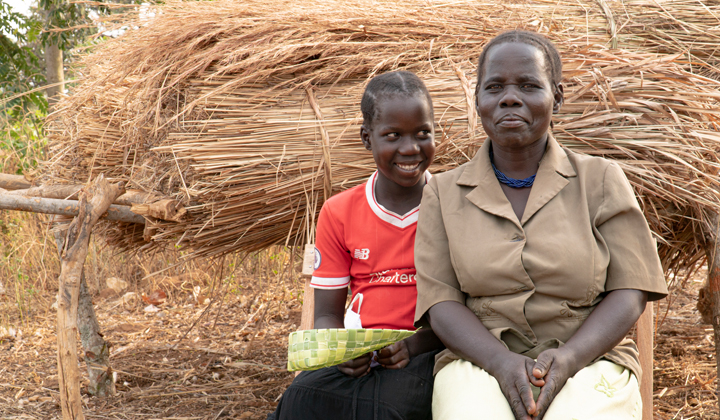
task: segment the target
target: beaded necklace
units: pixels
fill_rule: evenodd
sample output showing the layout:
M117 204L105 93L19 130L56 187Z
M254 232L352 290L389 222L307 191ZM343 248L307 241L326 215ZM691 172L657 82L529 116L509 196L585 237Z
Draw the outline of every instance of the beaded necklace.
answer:
M490 156L491 164L495 174L498 181L512 188L521 188L532 187L535 179L536 175L533 175L527 178L523 179L516 179L508 177L496 168L493 161L493 153L491 149Z

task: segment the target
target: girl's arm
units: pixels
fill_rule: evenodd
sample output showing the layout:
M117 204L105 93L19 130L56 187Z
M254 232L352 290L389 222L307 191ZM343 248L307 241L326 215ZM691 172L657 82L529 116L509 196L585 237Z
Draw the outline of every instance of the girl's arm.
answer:
M472 311L463 304L453 301L443 301L432 306L426 314L433 329L437 335L451 351L462 358L469 361L485 370L497 380L517 420L531 420L531 416L537 411L531 388L531 378L536 386L540 386L539 382L532 377L531 373L534 363L532 359L509 351L503 344L492 335Z
M335 328L344 328L344 310L348 292L347 287L339 289L314 289L315 306L314 309L314 329Z
M444 345L431 329L420 329L413 335L405 339L379 350L377 354L377 362L383 366L390 369L400 369L407 366L412 358L427 352L438 349L443 349Z
M318 329L329 328L344 328L344 310L348 292L348 289L346 288L325 290L321 289L314 289L315 304L314 313L314 328ZM340 371L345 374L354 377L359 377L363 376L369 372L372 354L369 353L341 364L337 366Z
M567 380L594 360L611 350L624 338L643 312L647 301L648 293L640 290L620 289L609 292L565 345L557 349L547 350L539 355L532 371L533 376L544 383L537 401L538 419L542 417Z

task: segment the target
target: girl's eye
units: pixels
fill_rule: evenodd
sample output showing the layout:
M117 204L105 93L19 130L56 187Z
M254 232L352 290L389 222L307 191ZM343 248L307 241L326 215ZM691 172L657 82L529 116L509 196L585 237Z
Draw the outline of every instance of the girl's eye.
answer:
M388 137L394 139L394 138L398 138L399 136L399 134L395 132L392 132L385 135Z
M421 137L426 137L430 135L430 130L422 130L417 134Z

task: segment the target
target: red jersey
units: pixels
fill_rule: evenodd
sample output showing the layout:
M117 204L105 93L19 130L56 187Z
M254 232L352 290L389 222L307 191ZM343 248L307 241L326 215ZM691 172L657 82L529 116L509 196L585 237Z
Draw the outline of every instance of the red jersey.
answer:
M376 171L367 182L332 197L323 205L317 222L315 252L315 268L311 282L311 287L323 289L338 289L350 286L354 298L359 293L364 296L359 312L363 328L415 329L413 325L417 297L414 260L414 245L419 206L404 215L399 215L386 209L375 200L374 188L377 177ZM430 172L425 172L426 181L431 177Z

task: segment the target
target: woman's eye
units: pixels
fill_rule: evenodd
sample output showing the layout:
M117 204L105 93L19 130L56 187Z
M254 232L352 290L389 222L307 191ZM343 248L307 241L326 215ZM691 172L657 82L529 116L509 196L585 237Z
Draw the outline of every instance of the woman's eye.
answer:
M502 86L499 84L490 84L486 86L485 89L486 90L494 91L502 89Z
M524 84L522 86L523 89L533 89L537 88L537 85L528 83Z

